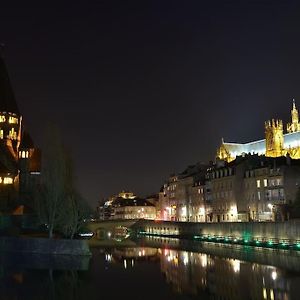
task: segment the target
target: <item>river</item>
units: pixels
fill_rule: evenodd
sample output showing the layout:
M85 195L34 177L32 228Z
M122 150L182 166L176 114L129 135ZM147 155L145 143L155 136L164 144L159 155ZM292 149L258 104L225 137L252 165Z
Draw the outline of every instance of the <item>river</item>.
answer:
M93 245L91 249L93 254L92 258L54 257L37 255L25 256L14 254L0 254L0 299L10 300L29 299L55 299L59 300L78 299L88 300L93 299L212 299L300 299L300 254L295 251L264 249L242 246L223 245L210 243L180 241L175 239L145 238L141 240L117 242L113 244L103 241Z

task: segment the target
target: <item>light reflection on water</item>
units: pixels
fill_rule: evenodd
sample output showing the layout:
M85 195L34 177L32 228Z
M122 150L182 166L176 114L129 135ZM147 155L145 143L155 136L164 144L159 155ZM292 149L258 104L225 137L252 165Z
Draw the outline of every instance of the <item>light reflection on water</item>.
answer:
M300 298L300 269L296 270L295 265L288 265L292 262L297 262L298 256L294 257L294 253L268 252L264 253L256 252L249 254L249 249L231 248L218 249L212 245L201 245L203 251L186 250L195 247L195 244L180 246L177 241L174 245L162 238L161 240L146 240L134 247L129 247L120 243L118 247L101 247L92 249L93 255L89 265L76 263L76 267L72 268L68 259L67 268L63 260L58 263L51 269L45 269L45 264L30 268L28 263L23 268L5 263L0 269L0 299L55 299L59 300L64 299L129 299L254 299L283 300ZM261 263L262 256L270 263L270 254L275 263L271 265ZM231 256L221 255L223 249L225 254L231 249Z
M136 252L143 253L143 257L149 257L158 256L160 263L160 270L165 276L166 283L172 286L172 290L176 293L191 295L199 295L206 296L206 299L278 299L299 299L300 273L288 272L275 267L242 261L237 259L216 257L203 253L199 253L169 249L135 248ZM132 258L132 249L124 249L111 252L109 262L117 264L121 260L123 260L125 269L135 266L128 258Z

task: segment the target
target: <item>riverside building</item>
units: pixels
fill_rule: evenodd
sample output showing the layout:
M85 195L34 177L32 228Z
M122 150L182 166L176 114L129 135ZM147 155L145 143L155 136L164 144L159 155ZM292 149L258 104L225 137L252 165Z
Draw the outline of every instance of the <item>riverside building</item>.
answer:
M28 132L25 131L23 124L23 119L18 107L9 78L6 66L0 55L0 212L9 214L14 213L23 214L23 207L29 207L31 200L30 196L39 177L40 171L40 151L35 146Z
M289 219L291 208L297 197L300 185L300 127L298 111L294 100L291 112L292 120L286 127L288 132L283 135L283 122L279 120L266 121L265 126L266 139L245 144L227 143L223 142L217 152L216 162L205 165L199 163L193 166L189 166L184 172L171 175L164 184L159 194L159 199L157 207L158 213L158 218L165 220L191 222L234 222L257 221L280 221Z

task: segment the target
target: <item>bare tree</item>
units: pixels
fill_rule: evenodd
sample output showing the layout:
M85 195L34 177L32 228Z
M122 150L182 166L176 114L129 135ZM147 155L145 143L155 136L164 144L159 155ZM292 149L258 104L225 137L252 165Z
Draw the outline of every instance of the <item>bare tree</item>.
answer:
M73 163L70 152L64 147L57 128L53 126L49 126L46 135L47 142L44 146L42 163L41 182L37 194L36 206L39 218L42 223L47 224L49 238L53 238L53 230L56 229L60 231L69 238L73 238L76 233L82 227L84 220L90 212L89 208L85 201L77 190L75 186L74 172Z
M65 182L67 171L65 160L65 151L57 128L49 125L45 135L46 143L44 143L42 160L41 181L39 187L36 192L36 207L38 216L41 222L47 225L49 238L53 238L53 231L59 223L63 209L65 189Z

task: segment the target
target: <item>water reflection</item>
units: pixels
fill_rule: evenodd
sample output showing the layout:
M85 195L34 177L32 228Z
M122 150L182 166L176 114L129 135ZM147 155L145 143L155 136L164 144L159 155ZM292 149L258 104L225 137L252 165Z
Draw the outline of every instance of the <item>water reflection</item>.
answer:
M289 263L296 261L285 252L285 259L280 258L280 254L272 251L272 257L275 265L278 260L281 267L270 266L261 262L261 257L266 257L269 263L269 254L261 254L257 257L246 249L246 256L241 249L226 248L222 255L220 249L203 246L201 251L187 250L191 245L180 245L178 241L170 242L164 239L160 241L144 241L134 247L125 246L119 247L102 247L93 249L93 256L88 267L86 263L73 262L69 259L55 258L47 259L43 258L21 264L22 259L16 256L9 258L0 256L0 299L10 300L25 299L73 300L80 299L118 299L122 298L141 299L235 299L261 299L276 300L299 299L300 289L300 269L287 265L283 268L281 262ZM232 255L224 255L230 250ZM192 247L198 249L193 243ZM249 257L254 258L252 262Z
M298 276L295 283L292 275L287 274L274 267L245 262L235 259L228 259L216 257L212 257L206 254L164 249L160 251L161 265L161 270L166 276L167 282L171 283L173 287L177 292L182 293L196 294L203 293L210 294L222 299L297 299L297 294L291 295L291 285L294 284L294 288L298 289L297 285L300 284L300 279Z
M160 262L160 270L164 274L166 283L170 285L175 293L198 296L201 295L206 299L281 299L285 300L290 299L299 299L300 285L300 273L290 272L271 266L247 262L237 259L227 258L223 258L202 253L183 251L171 249L136 248L132 249L116 249L106 254L106 260L110 263L118 263L123 264L123 268L126 269L134 267L139 259L144 258L157 258Z

